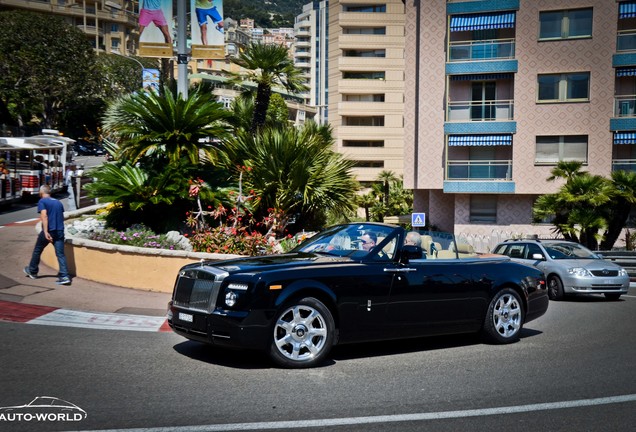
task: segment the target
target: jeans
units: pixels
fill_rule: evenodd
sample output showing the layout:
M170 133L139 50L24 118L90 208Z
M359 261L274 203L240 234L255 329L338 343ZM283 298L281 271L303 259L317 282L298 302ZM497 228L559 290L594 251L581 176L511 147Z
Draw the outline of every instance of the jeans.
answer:
M55 231L50 231L49 233L53 239L53 244L58 262L59 268L58 278L62 278L69 277L66 260L64 252L64 230L57 230ZM50 243L45 236L44 231L41 231L38 235L29 266L29 271L33 274L38 274L41 255L46 246Z

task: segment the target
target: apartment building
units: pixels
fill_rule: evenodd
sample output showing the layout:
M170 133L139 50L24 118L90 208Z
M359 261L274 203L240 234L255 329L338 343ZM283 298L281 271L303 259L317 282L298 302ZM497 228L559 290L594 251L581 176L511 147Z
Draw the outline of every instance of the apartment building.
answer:
M415 211L427 213L428 221L439 228L482 241L485 248L499 237L534 234L551 235L551 224L533 224L532 207L538 195L556 192L562 183L546 181L558 161L581 161L589 173L609 176L614 169L636 170L636 1L596 0L430 0L406 3L406 92L404 159L405 187L414 189Z
M327 50L328 32L328 0L316 0L303 6L303 11L295 18L293 55L295 66L302 70L308 90L303 96L304 103L316 108L318 114L314 120L320 123L326 123L328 119L326 109L328 102L328 89L327 76L328 54Z
M355 162L354 174L363 183L376 180L380 171L392 171L398 175L403 173L405 69L405 3L400 0L329 0L328 84L329 88L328 119L334 130L337 150Z
M114 52L126 55L136 55L138 48L138 12L139 2L135 0L0 0L0 10L27 10L40 13L57 15L63 18L70 24L76 26L84 32L87 38L95 50L109 53Z

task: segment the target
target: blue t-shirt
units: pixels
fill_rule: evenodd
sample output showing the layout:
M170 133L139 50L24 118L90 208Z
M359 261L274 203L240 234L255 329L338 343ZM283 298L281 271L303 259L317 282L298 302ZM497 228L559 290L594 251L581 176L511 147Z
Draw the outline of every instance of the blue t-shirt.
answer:
M38 213L45 209L47 213L48 223L48 231L64 231L64 209L63 204L59 201L50 197L46 197L40 199L38 203Z

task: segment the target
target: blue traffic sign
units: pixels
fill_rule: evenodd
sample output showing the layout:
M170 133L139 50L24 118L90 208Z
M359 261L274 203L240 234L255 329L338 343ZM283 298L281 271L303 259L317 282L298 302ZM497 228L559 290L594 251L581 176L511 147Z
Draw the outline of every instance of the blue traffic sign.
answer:
M412 227L423 227L427 224L426 223L425 213L412 213L411 223Z

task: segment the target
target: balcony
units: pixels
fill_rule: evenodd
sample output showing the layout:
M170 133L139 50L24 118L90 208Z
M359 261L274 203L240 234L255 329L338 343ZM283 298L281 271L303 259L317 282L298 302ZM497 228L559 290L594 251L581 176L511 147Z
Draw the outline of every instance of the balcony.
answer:
M615 96L614 113L614 117L636 117L636 95L623 95L619 96Z
M635 51L636 49L636 30L619 30L617 36L617 45L616 52Z
M619 171L636 172L636 159L612 159L612 171Z
M459 181L511 181L512 177L512 160L448 160L446 167L446 180Z
M490 40L453 41L449 43L448 54L448 62L467 61L476 61L502 59L514 59L515 55L515 39L493 39Z
M515 103L511 100L494 100L490 101L482 101L478 102L466 101L456 101L447 103L446 117L446 121L450 122L485 121L508 121L513 120L514 116L513 109Z

